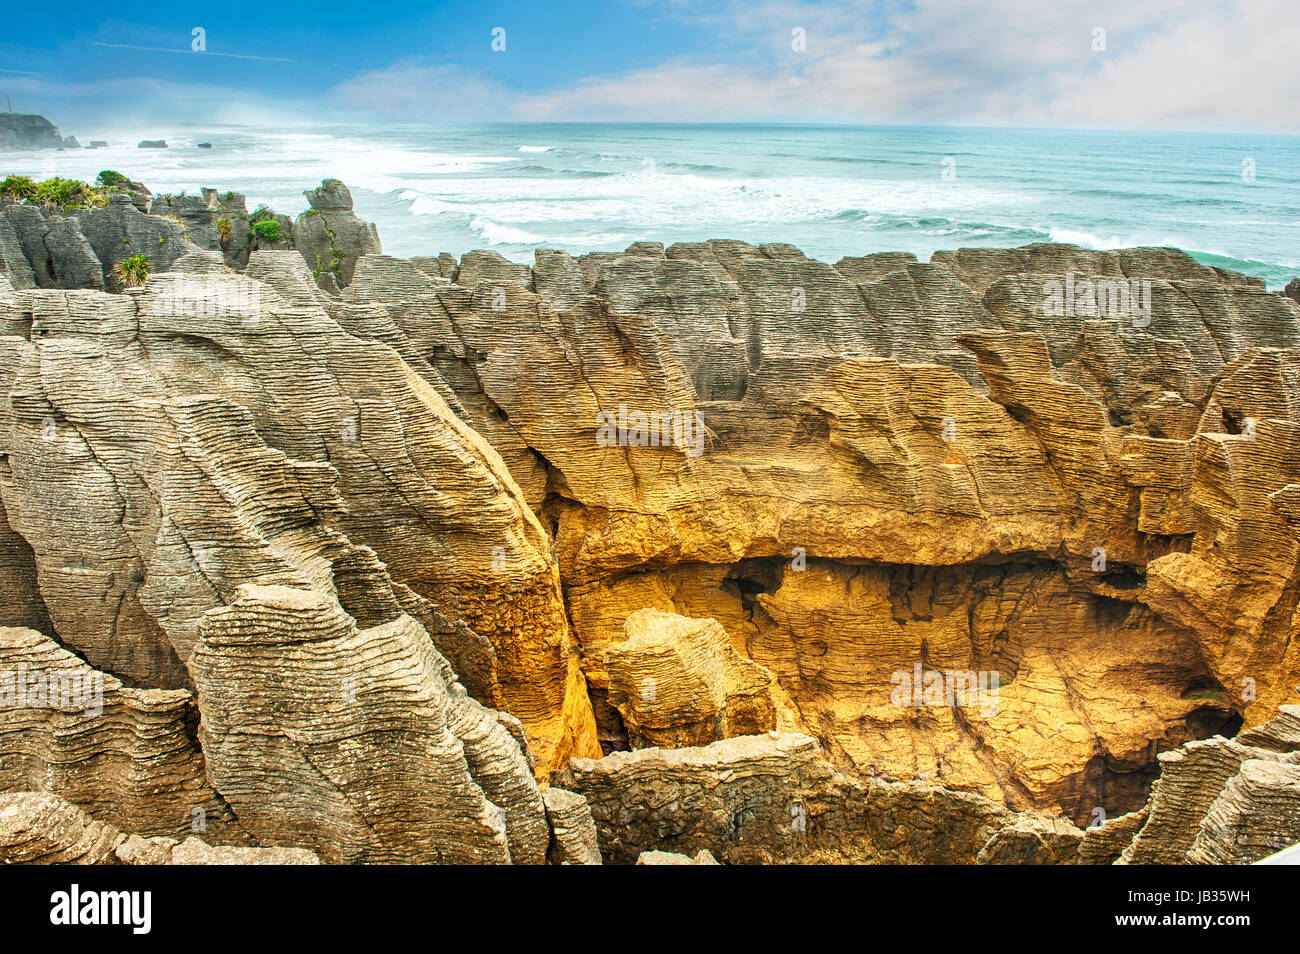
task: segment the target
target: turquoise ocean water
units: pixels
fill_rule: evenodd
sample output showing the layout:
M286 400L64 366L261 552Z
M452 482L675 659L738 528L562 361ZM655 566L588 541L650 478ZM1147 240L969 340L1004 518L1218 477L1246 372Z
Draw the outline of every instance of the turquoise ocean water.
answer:
M618 250L636 240L671 242L721 238L791 243L822 260L879 251L912 251L924 260L933 250L973 246L1007 247L1042 241L1070 242L1094 249L1163 244L1183 248L1200 260L1264 277L1273 288L1300 274L1300 138L1280 136L904 127L566 124L336 126L277 130L231 127L67 130L86 143L93 138L109 139L109 149L37 153L0 153L0 172L93 178L100 169L114 168L160 191L196 191L205 185L247 193L250 200L294 215L307 207L301 191L332 175L352 188L358 214L377 223L386 252L404 256L492 248L517 261L531 261L533 249ZM138 150L136 141L165 137L172 147L164 151Z

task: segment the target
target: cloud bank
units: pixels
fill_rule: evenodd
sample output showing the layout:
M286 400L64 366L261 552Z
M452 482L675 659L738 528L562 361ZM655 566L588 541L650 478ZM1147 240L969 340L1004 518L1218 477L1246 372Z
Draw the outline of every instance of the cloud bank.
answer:
M1289 0L852 0L832 4L781 0L691 2L638 2L639 29L668 31L683 47L652 66L621 72L602 71L547 88L507 79L495 56L459 62L403 54L380 66L330 65L317 89L276 85L256 71L207 73L207 83L146 75L148 56L98 82L75 81L27 69L30 62L7 56L4 89L29 104L39 102L66 127L78 118L297 124L334 121L552 121L913 123L1300 132L1300 76L1295 49L1300 30L1300 4ZM585 59L580 43L567 48L562 25L544 56ZM635 47L638 34L632 29L608 42ZM500 57L520 56L517 43Z

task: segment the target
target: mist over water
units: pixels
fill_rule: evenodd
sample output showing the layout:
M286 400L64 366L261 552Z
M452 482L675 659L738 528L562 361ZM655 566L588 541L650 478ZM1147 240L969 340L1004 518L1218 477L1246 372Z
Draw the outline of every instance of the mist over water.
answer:
M824 261L879 251L913 251L924 261L932 251L966 246L1009 247L1046 240L1099 248L1153 245L1181 247L1203 262L1262 276L1273 289L1300 272L1300 137L1238 135L901 127L567 124L331 126L283 130L231 127L63 130L81 140L108 139L107 149L36 153L0 153L0 172L93 179L100 169L113 168L160 192L231 189L289 215L307 209L302 191L331 176L350 185L360 217L376 222L386 252L401 256L491 248L516 261L530 261L536 248L617 251L638 240L673 242L723 238L789 243ZM143 139L166 138L168 150L140 150L135 143Z

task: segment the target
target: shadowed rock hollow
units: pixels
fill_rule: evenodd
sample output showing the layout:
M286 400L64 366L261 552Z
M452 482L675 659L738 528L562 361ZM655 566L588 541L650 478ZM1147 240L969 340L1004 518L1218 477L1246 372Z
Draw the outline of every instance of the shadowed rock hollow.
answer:
M323 860L590 861L597 835L606 860L635 862L642 851L709 852L720 860L1071 861L1084 824L1115 818L1090 857L1111 860L1155 842L1182 860L1253 860L1212 833L1159 841L1161 753L1263 723L1295 698L1300 470L1300 303L1252 278L1203 266L1173 248L1097 252L1059 245L814 261L790 246L718 241L578 256L542 250L531 268L486 252L405 260L365 252L374 227L354 226L345 187L323 184L295 251L250 250L245 264L189 242L140 288L113 295L92 266L87 290L32 266L0 272L0 619L6 652L91 667L115 680L113 710L138 723L147 692L153 719L192 721L167 772L174 809L141 802L148 824L96 809L125 783L89 763L77 783L39 771L52 729L39 719L0 724L30 761L5 790L55 792L119 829L163 836L201 804L232 831L228 844L309 849ZM713 810L661 840L653 817L657 772L710 790L709 777L767 776L772 763L799 789L758 799L775 813L730 843ZM1220 830L1291 787L1289 747L1196 785ZM359 239L336 274L311 261L341 214ZM81 215L84 235L97 215L156 217L121 204ZM1066 308L1047 306L1054 282L1077 293Z

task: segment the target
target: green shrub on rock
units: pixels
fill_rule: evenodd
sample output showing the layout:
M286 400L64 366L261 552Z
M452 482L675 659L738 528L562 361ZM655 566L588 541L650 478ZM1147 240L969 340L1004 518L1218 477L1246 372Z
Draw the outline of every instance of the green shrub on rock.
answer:
M75 209L84 209L106 205L108 200L108 196L79 180L66 179L55 177L37 184L33 195L29 197L29 201L33 201L49 207L58 208L66 212Z
M276 220L272 218L254 221L252 227L252 231L259 237L271 242L277 242L281 240L281 230L280 223Z
M30 178L23 176L9 175L0 184L0 196L8 196L20 201L30 198L36 193L36 183Z

